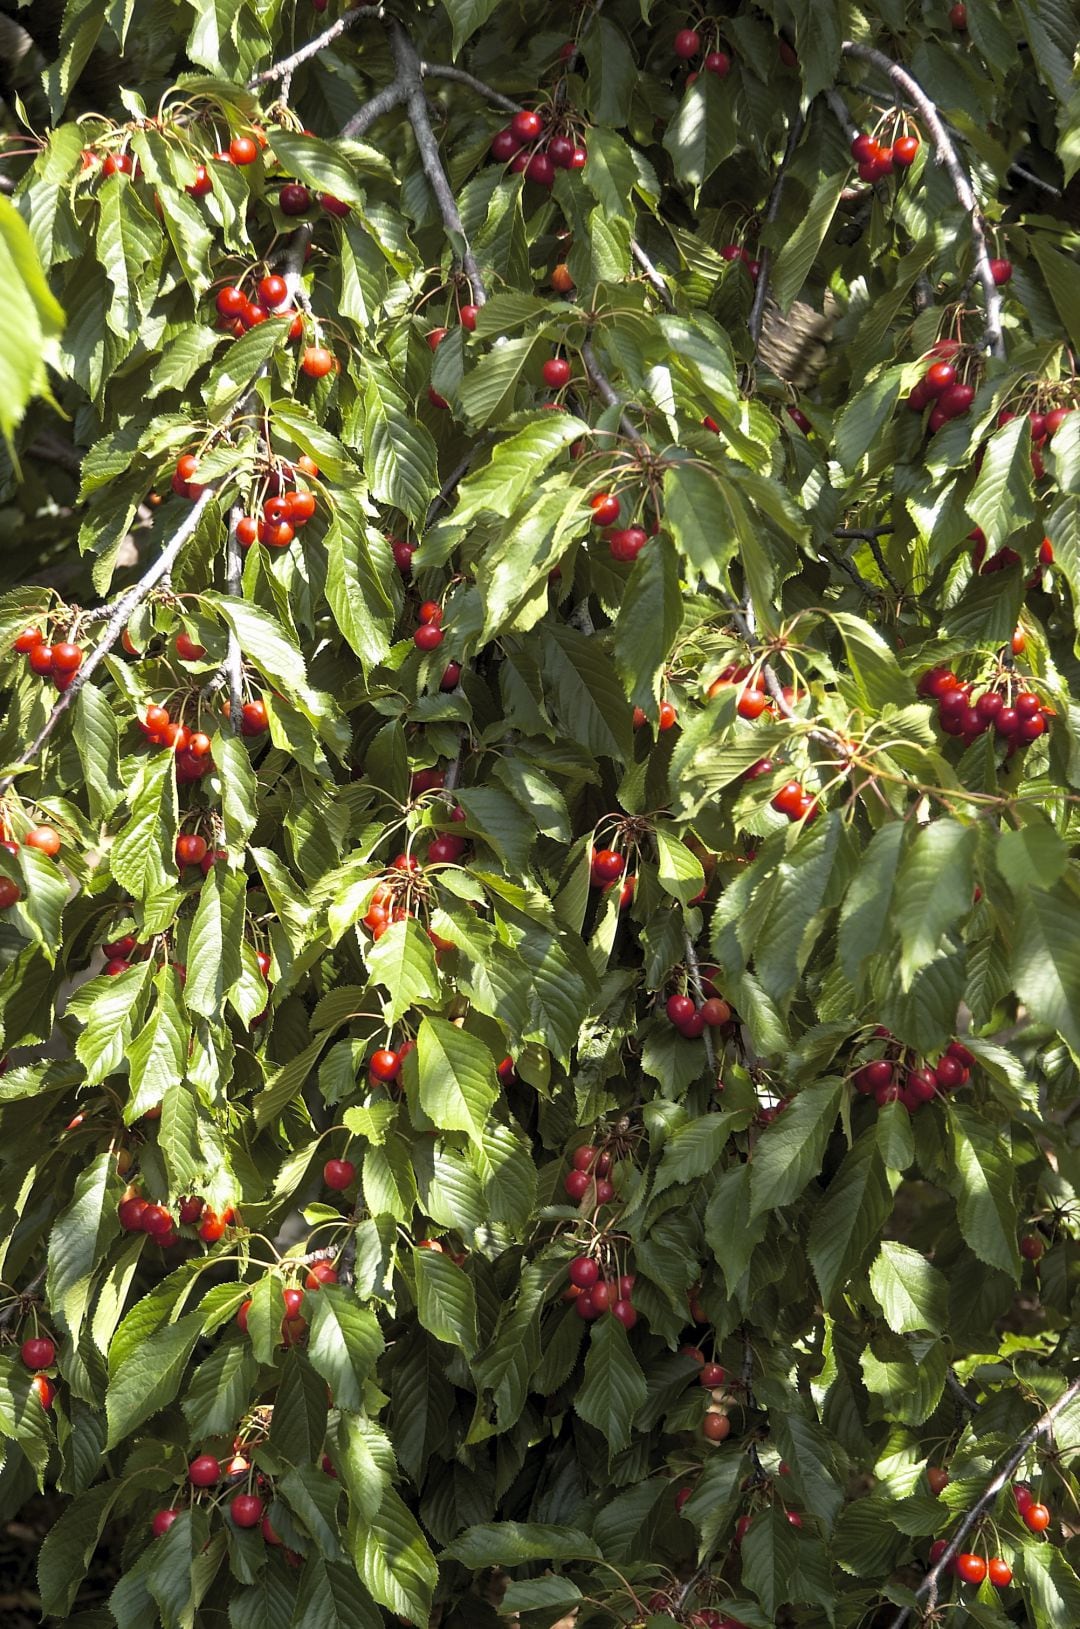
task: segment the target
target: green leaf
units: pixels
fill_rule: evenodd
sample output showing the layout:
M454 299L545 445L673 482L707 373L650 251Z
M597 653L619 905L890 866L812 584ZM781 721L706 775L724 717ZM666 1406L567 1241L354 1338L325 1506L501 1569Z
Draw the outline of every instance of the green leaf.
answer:
M410 413L405 396L385 369L370 366L364 396L364 436L365 466L373 497L401 510L416 525L422 524L429 504L438 489L438 465L435 445L428 431Z
M975 525L981 527L986 537L988 555L992 555L1028 522L1034 518L1032 492L1031 445L1027 418L1021 415L994 431L985 445L982 466L965 506Z
M586 1533L571 1527L509 1520L469 1527L442 1552L443 1558L455 1560L471 1571L478 1572L491 1567L505 1567L533 1561L554 1562L596 1559L600 1553L596 1543Z
M422 928L414 919L403 922L393 922L380 939L365 945L365 956L372 979L388 991L386 1009L388 1023L397 1022L405 1011L415 1003L438 999L439 979L432 943Z
M444 8L451 21L453 29L453 56L458 56L462 46L491 16L501 0L442 0Z
M887 1239L882 1245L870 1271L870 1288L882 1309L888 1326L897 1334L926 1330L941 1334L948 1316L948 1281L919 1251Z
M671 157L679 179L699 191L712 173L734 150L738 139L734 105L729 92L710 74L704 73L684 93L674 116L667 124L662 143Z
M374 1313L347 1298L344 1292L332 1286L326 1286L310 1298L310 1333L307 1354L312 1366L331 1387L337 1407L359 1411L364 1407L364 1384L371 1376L384 1345L382 1334Z
M8 198L0 196L0 272L6 292L3 313L0 317L0 431L8 445L31 397L48 393L47 363L57 364L59 353L58 339L64 325L64 314L50 290L36 254L30 231Z
M901 852L908 831L904 822L897 820L885 823L874 835L861 856L859 868L848 888L840 914L839 943L841 962L845 976L853 982L857 980L868 958L882 950L888 939L892 901Z
M1035 1629L1058 1629L1062 1625L1080 1620L1080 1582L1062 1551L1052 1544L1025 1544L1020 1553L1019 1574L1034 1615Z
M118 757L118 726L113 708L97 686L88 683L80 692L75 705L75 723L74 736L85 778L92 818L100 824L113 813L123 796Z
M157 999L146 1020L134 1038L128 1051L131 1095L125 1117L131 1123L162 1102L168 1092L183 1080L186 1065L189 1034L182 1010L179 977L174 968L166 963L158 972L155 982Z
M190 1011L209 1018L221 1018L226 993L240 978L242 969L241 954L246 916L247 878L242 870L219 863L212 866L203 881L188 944L188 971L183 998Z
M977 835L975 829L946 816L919 827L900 865L893 897L893 918L901 939L900 971L904 987L909 989L913 976L934 957L947 930L970 911L974 886L973 866Z
M174 771L174 753L159 748L144 760L133 790L128 799L131 810L130 818L117 835L109 854L110 868L118 885L137 900L145 900L166 891L172 885L177 813Z
M328 193L346 202L363 205L365 196L358 183L354 169L339 150L330 143L306 133L302 134L282 127L275 127L272 138L274 152L288 174L318 191Z
M803 1088L796 1094L783 1114L766 1129L757 1143L751 1174L751 1216L788 1204L799 1195L820 1167L826 1144L835 1123L844 1089L840 1080L823 1079Z
M417 1034L420 1103L424 1111L439 1129L464 1131L477 1145L482 1145L487 1120L498 1095L498 1086L493 1057L486 1046L469 1033L440 1018L424 1017Z
M1012 974L1018 996L1030 1010L1036 1021L1060 1032L1075 1052L1080 1052L1080 950L1075 929L1076 904L1071 890L1063 883L1052 891L1028 887L1019 896L1012 954Z
M114 1447L139 1426L173 1401L177 1394L191 1354L202 1333L202 1316L197 1312L155 1331L120 1363L111 1375L105 1400L108 1423L107 1447Z
M591 1327L589 1350L585 1359L584 1380L574 1400L574 1408L580 1417L598 1430L605 1439L612 1454L621 1452L630 1442L634 1416L646 1401L647 1389L645 1377L631 1349L627 1332L615 1317L605 1317Z
M215 608L239 640L244 655L260 669L268 680L293 694L305 691L307 680L304 658L293 638L289 637L279 621L268 612L245 600L208 592L203 597L205 602Z
M760 1601L766 1618L774 1621L779 1605L789 1597L794 1569L796 1545L796 1535L779 1505L771 1504L754 1516L740 1546L742 1582Z
M309 1559L303 1575L303 1591L294 1620L294 1629L381 1629L383 1621L352 1567L313 1555Z
M282 1365L282 1379L276 1394L269 1439L271 1446L291 1464L302 1465L312 1463L322 1452L326 1431L328 1407L327 1385L303 1352L293 1348L286 1353Z
M739 493L714 470L695 463L669 465L664 476L664 518L676 545L687 561L693 575L699 575L714 588L724 586L728 565L737 551L741 533L749 527L749 517Z
M46 1291L50 1308L62 1317L76 1341L87 1311L93 1274L109 1246L120 1230L116 1211L123 1189L116 1172L114 1157L105 1150L79 1172L71 1201L57 1218L49 1234Z
M338 628L365 667L369 668L383 660L389 648L393 619L393 606L386 593L371 552L366 530L358 525L342 526L334 515L323 539L327 554L326 595Z
M436 1338L464 1351L467 1357L475 1354L478 1342L477 1319L475 1292L470 1278L444 1254L436 1251L415 1249L413 1253L417 1292L417 1312L421 1325Z
M378 1512L362 1523L354 1520L350 1528L350 1543L357 1570L374 1599L389 1610L422 1629L427 1629L438 1571L434 1557L414 1517L393 1489L387 1487Z
M589 433L589 425L569 414L546 414L538 421L530 424L496 444L488 463L462 481L453 513L454 524L461 524L484 512L509 517L530 493L556 456L572 442Z
M1052 246L1049 236L1043 232L1032 232L1030 241L1032 251L1045 280L1052 300L1073 347L1080 347L1080 270L1073 259Z
M661 696L663 669L682 620L682 601L676 554L666 537L661 533L642 550L631 569L612 634L612 652L631 706L639 706L654 716Z
M631 751L631 716L620 681L599 640L592 639L565 625L550 623L542 629L542 658L546 679L551 688L550 701L567 736L595 757L608 757L622 763Z
M804 285L835 215L842 191L848 180L849 172L846 167L837 173L822 177L796 227L783 241L771 273L771 291L781 309L786 315Z
M980 1260L1007 1273L1015 1281L1019 1281L1020 1265L1017 1241L1019 1223L1014 1174L1009 1147L996 1129L971 1107L953 1102L949 1114L951 1169L946 1182L956 1201L958 1224L965 1241Z
M899 706L914 698L910 681L903 673L890 647L878 632L863 620L847 613L834 613L833 620L841 634L859 699L863 706L876 713L887 707Z
M807 1250L826 1307L830 1306L836 1293L857 1271L892 1210L892 1197L876 1137L871 1129L858 1139L846 1155L811 1223Z
M707 1114L677 1127L665 1141L654 1184L654 1192L658 1193L673 1184L686 1182L707 1175L716 1165L731 1136L732 1123L739 1111Z

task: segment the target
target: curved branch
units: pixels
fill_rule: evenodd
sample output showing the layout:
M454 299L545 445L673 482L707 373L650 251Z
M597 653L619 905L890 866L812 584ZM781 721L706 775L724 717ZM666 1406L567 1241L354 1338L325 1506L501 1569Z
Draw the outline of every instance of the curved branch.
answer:
M753 301L748 323L748 328L756 350L759 344L765 305L768 296L772 254L767 245L761 245L759 253L759 272ZM804 114L800 111L792 123L787 144L767 205L763 219L766 227L774 221L778 213L786 172L802 134L805 122Z
M504 111L514 113L521 110L522 104L505 95L467 71L452 65L419 61L419 74L424 78L442 79L464 85L491 102Z
M94 672L121 636L131 614L148 596L154 587L169 574L184 545L194 533L203 514L215 496L215 489L207 487L192 506L186 518L142 577L118 599L100 640L75 675L69 688L61 693L44 724L24 755L23 763L29 765ZM16 777L13 773L0 780L0 792L6 791Z
M675 305L667 285L658 269L637 239L632 237L630 241L631 254L644 273L647 279L659 295L663 304L668 311L675 311Z
M341 139L354 139L362 137L382 117L405 100L405 88L396 78L391 83L373 97L348 120L340 132Z
M383 20L384 14L382 7L359 5L348 9L337 21L287 57L250 78L247 82L247 89L253 89L262 84L289 77L296 68L320 53L340 37L355 23L363 19Z
M1003 358L1005 351L1001 320L1002 298L991 271L989 250L982 215L969 178L950 135L935 105L915 79L902 67L876 48L845 40L841 47L843 53L872 66L889 79L917 109L934 143L939 161L944 164L958 201L969 217L977 271L983 288L986 312L985 341L994 357Z
M938 1586L943 1576L948 1572L968 1533L1012 1477L1031 1447L1048 1432L1054 1421L1080 1393L1080 1376L1078 1376L1020 1439L1016 1446L999 1464L979 1498L964 1516L943 1553L915 1592L918 1601L926 1600L928 1610L932 1611L936 1602ZM889 1624L888 1629L903 1629L914 1609L905 1606Z

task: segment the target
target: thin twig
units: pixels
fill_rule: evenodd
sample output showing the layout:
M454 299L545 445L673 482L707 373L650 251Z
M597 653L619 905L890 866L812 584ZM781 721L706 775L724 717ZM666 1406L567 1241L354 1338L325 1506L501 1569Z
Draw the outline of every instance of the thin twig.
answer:
M485 435L478 438L476 442L444 481L438 493L432 501L426 516L425 526L431 526L441 508L447 506L457 486L468 470L476 454L486 443L489 438Z
M396 67L396 82L402 88L408 117L413 129L425 174L435 196L444 225L470 285L473 303L483 306L487 297L479 267L469 243L450 182L442 162L423 89L420 58L411 39L399 23L390 24L390 41Z
M262 84L293 75L295 69L324 50L347 31L353 24L362 19L382 20L384 14L382 8L360 5L349 9L334 23L286 58L250 78L247 82L247 89L253 89Z
M340 132L342 139L357 139L365 135L378 120L405 100L405 89L396 77L391 83L375 95L348 120Z
M960 1407L971 1414L977 1412L977 1406L966 1392L955 1372L951 1367L946 1368L945 1379L947 1387Z
M705 999L697 953L691 936L688 931L684 931L684 948L689 980L699 1010ZM704 1041L708 1066L714 1085L716 1082L716 1054L709 1028L707 1025L702 1036Z
M186 518L142 577L119 598L100 640L79 669L67 690L62 692L41 729L23 756L23 763L28 764L34 759L66 711L120 637L133 611L143 602L158 583L167 577L182 548L194 533L203 514L215 495L214 488L207 487L192 505ZM0 792L6 791L16 777L13 773L0 780Z
M441 79L463 84L504 111L513 113L521 110L522 104L500 92L485 82L465 70L452 65L419 61L419 72L422 77L427 78Z
M660 272L636 238L631 238L630 243L631 253L660 297L667 310L674 311L675 305L668 288Z
M822 544L821 551L829 560L843 571L860 591L869 597L874 597L878 595L879 591L862 577L850 560L839 551L834 550L827 545Z
M1005 350L1001 321L1002 295L994 280L982 215L969 178L950 135L934 103L914 78L902 67L876 48L845 40L841 46L842 52L874 67L885 76L915 105L935 145L939 162L944 163L958 200L969 217L976 265L983 289L986 313L985 343L995 357L1004 358Z
M900 584L887 565L878 539L874 536L865 538L868 546L880 571L896 595L901 598L903 592Z
M1025 167L1016 162L1009 164L1009 173L1015 174L1031 185L1057 198L1063 197L1061 189L1043 180Z
M763 219L766 227L776 220L787 170L802 134L805 120L801 109L792 122L787 143L766 208ZM759 270L755 292L748 323L748 328L756 349L759 343L766 301L768 296L772 255L768 245L761 245L759 251Z
M844 130L849 142L853 141L858 132L858 128L853 122L846 104L837 90L830 89L825 92L826 100L831 111Z
M864 540L870 542L874 541L881 536L889 535L896 529L892 524L869 528L850 528L844 527L834 528L832 534L835 538L844 539Z
M917 1600L926 1599L928 1612L932 1612L936 1603L938 1586L943 1576L950 1571L953 1558L959 1552L968 1533L1004 1486L1009 1482L1029 1450L1050 1428L1055 1420L1080 1393L1080 1377L1076 1378L1021 1438L1014 1449L1001 1461L980 1497L964 1516L943 1553L915 1592ZM912 1608L904 1607L891 1622L887 1629L902 1629L911 1615Z
M607 407L622 407L623 399L615 389L600 365L591 341L586 340L582 345L580 354L590 381L598 396ZM626 414L622 412L620 418L620 430L633 444L636 450L640 451L646 446Z
M25 1311L28 1302L38 1298L38 1293L46 1280L47 1267L42 1267L24 1290L17 1292L17 1297L0 1315L0 1330L4 1330L17 1321Z

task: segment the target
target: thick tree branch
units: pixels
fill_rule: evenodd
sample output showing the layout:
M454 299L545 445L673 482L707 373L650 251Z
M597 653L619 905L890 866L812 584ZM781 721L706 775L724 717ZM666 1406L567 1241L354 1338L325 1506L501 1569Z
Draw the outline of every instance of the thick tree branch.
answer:
M772 255L768 245L762 245L759 250L759 270L755 292L748 323L748 328L756 350L759 343L766 301L768 297ZM775 220L778 213L787 170L802 134L805 121L801 110L792 123L785 152L781 160L763 218L766 227Z
M982 215L969 178L952 139L935 105L918 83L905 69L875 48L846 40L841 48L844 53L875 68L890 80L917 109L928 133L932 137L939 161L944 164L959 202L969 217L978 276L983 288L986 313L985 343L995 357L1002 358L1006 354L1001 323L1001 293L994 281Z
M938 1585L950 1569L953 1559L960 1551L967 1534L993 1502L997 1495L1011 1479L1031 1447L1049 1431L1054 1421L1080 1393L1080 1376L1078 1376L1020 1439L1015 1448L1000 1461L982 1494L961 1520L946 1549L915 1592L917 1599L926 1601L928 1611L932 1612L937 1600ZM912 1608L904 1607L893 1620L887 1629L902 1629L911 1616Z
M381 7L359 5L349 9L333 24L290 55L267 69L251 77L247 82L247 89L253 89L262 84L291 76L295 69L327 48L357 22L363 19L382 20L384 13Z
M132 613L148 596L154 587L169 574L184 545L194 533L205 511L215 496L214 489L207 487L191 507L187 516L142 577L118 598L101 638L77 672L69 688L61 693L44 724L24 755L24 763L31 763L86 683L121 636ZM6 791L15 778L14 774L0 780L0 792Z
M470 285L473 303L483 306L487 297L482 276L468 241L451 185L442 162L423 89L421 62L412 41L400 24L393 22L390 26L390 41L396 67L396 82L403 90L407 114L415 135L423 168L436 199L443 222Z

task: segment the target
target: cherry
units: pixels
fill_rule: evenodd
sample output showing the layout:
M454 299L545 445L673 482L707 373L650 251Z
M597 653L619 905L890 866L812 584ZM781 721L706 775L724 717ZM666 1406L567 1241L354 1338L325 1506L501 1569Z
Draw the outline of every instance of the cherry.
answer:
M356 1168L353 1162L343 1159L331 1159L326 1162L323 1169L323 1177L326 1186L334 1191L342 1191L349 1187L356 1175Z
M402 1061L400 1054L396 1050L384 1049L374 1051L369 1062L369 1071L376 1079L387 1082L397 1079L400 1073Z
M313 378L323 378L332 371L334 364L333 352L322 346L307 346L303 352L301 358L301 367L305 374Z
M440 603L433 600L423 601L418 610L418 620L422 623L433 623L441 626L444 613Z
M196 834L182 834L176 840L175 851L177 865L182 867L200 865L206 854L208 846L204 838Z
M422 624L414 633L413 640L416 647L422 651L427 652L433 651L442 643L444 636L444 631L438 624L431 622Z
M1013 264L1006 258L992 258L989 263L993 280L996 286L1004 286L1011 280L1013 273Z
M526 178L536 184L549 188L553 185L555 173L554 165L545 153L535 152L529 159L525 169Z
M598 1263L591 1257L579 1256L570 1261L568 1272L571 1283L581 1290L589 1290L598 1283L600 1274Z
M169 1508L157 1511L152 1520L151 1527L154 1538L162 1537L179 1517L181 1513L180 1509Z
M621 1297L614 1301L610 1308L612 1315L628 1330L633 1328L638 1320L638 1313L629 1300Z
M185 632L181 632L176 637L174 645L175 652L178 658L188 661L200 661L206 654L206 648L196 642Z
M1030 1233L1022 1236L1019 1242L1019 1248L1021 1256L1028 1261L1037 1262L1041 1259L1045 1251L1045 1241L1037 1234Z
M221 1478L221 1465L215 1457L207 1454L198 1456L188 1465L188 1478L192 1485L198 1487L209 1487L217 1484Z
M242 712L241 733L245 736L254 736L264 732L270 727L265 704L261 698L247 702L243 705Z
M571 1162L574 1169L580 1171L589 1171L598 1160L599 1156L598 1150L590 1145L584 1145L575 1150L571 1158Z
M317 1290L323 1285L331 1285L338 1282L338 1273L329 1261L322 1260L313 1264L305 1278L305 1287L310 1290Z
M934 1068L934 1075L938 1086L945 1090L950 1090L965 1083L967 1072L956 1058L946 1053Z
M540 114L533 110L521 110L515 114L511 120L509 128L519 145L534 141L541 135L543 128L543 120Z
M612 525L619 518L620 506L619 500L613 493L601 492L590 499L590 505L593 524L604 527Z
M770 801L773 808L792 819L797 818L797 813L803 798L802 786L796 781L790 781L782 786Z
M664 701L660 703L658 714L658 727L661 732L665 731L673 727L677 721L677 711L671 702Z
M1011 1568L1002 1558L996 1557L989 1560L987 1570L991 1584L997 1588L1002 1589L1006 1588L1012 1583L1013 1573Z
M39 1370L51 1367L55 1361L56 1349L54 1342L49 1337L39 1336L29 1338L23 1342L20 1351L21 1360L30 1369Z
M514 157L521 145L511 127L506 127L493 137L490 148L491 155L498 162L505 163Z
M565 1192L576 1202L581 1200L592 1185L592 1179L586 1172L575 1169L566 1174L563 1184Z
M975 394L974 387L965 383L957 382L945 388L939 399L939 409L949 419L960 416L968 411L974 400Z
M571 167L574 170L582 170L585 166L587 162L587 149L581 144L575 146Z
M689 995L675 993L668 998L666 1004L666 1012L670 1021L675 1027L680 1028L696 1015L695 1003Z
M193 182L185 187L185 192L194 197L202 197L213 191L213 185L212 180L205 166L198 163L195 167L195 174Z
M29 651L27 658L31 670L41 676L51 676L53 672L53 648L48 643L40 642Z
M21 891L15 883L5 876L0 875L0 910L6 910L16 903L21 897Z
M279 206L285 215L296 216L306 213L311 206L311 195L307 187L301 184L289 181L282 186L279 195Z
M303 527L313 516L317 507L315 494L309 491L296 490L286 495L286 519L295 527Z
M480 309L476 304L467 303L459 308L459 317L462 327L469 332L475 332Z
M241 288L233 285L221 288L215 298L215 306L220 315L229 319L241 318L247 311L248 301L246 296Z
M102 164L102 175L109 176L120 173L131 176L133 172L133 161L130 155L126 153L110 153L105 158Z
M1013 1489L1014 1498L1018 1513L1022 1515L1031 1505L1034 1501L1030 1487L1024 1483L1016 1483Z
M1051 1516L1049 1509L1044 1504L1032 1502L1021 1513L1023 1521L1030 1531L1038 1533L1044 1532L1050 1524Z
M736 710L739 716L750 721L757 719L769 706L768 697L761 691L751 688L745 688L740 694L736 702Z
M1072 409L1059 407L1048 412L1045 417L1046 432L1048 437L1052 437L1072 413Z
M144 1211L148 1208L146 1200L139 1196L135 1195L123 1199L119 1204L117 1214L121 1226L124 1231L135 1232L141 1231L141 1218Z
M731 71L731 58L724 52L717 49L706 54L703 63L704 70L720 78L725 78Z
M710 1411L705 1414L702 1421L702 1433L708 1440L716 1442L723 1441L731 1434L731 1420L726 1414L715 1411Z
M571 376L571 364L563 357L554 357L544 362L541 370L544 381L550 388L557 389L565 386Z
M55 1387L47 1376L39 1374L33 1377L31 1381L31 1388L36 1394L43 1409L50 1410L55 1396Z
M956 371L951 363L939 361L931 364L924 377L923 384L924 389L928 395L937 398L956 381Z
M928 1485L934 1495L938 1496L949 1483L950 1479L948 1473L941 1467L929 1466L926 1473Z
M948 14L949 21L954 31L964 31L967 26L967 16L966 5L960 0L951 7Z
M648 540L645 530L637 525L628 528L615 530L609 534L609 549L613 558L623 562L631 562L636 559Z
M698 1378L701 1385L711 1389L718 1387L723 1384L726 1377L726 1371L720 1364L713 1362L706 1362L700 1370Z
M402 539L393 539L391 543L391 550L396 567L404 576L411 571L412 557L418 545Z
M273 1546L281 1545L283 1541L274 1528L268 1516L263 1516L261 1521L260 1528L263 1539L266 1544Z
M323 192L319 194L319 203L324 212L336 218L343 218L349 215L351 211L351 205L345 201L331 194Z
M918 138L910 135L905 135L896 139L893 144L893 159L895 164L903 168L910 167L914 162L920 146Z
M450 662L445 669L440 680L439 689L444 692L449 692L457 688L460 678L462 669L460 663Z
M467 845L464 840L445 833L432 841L428 850L427 860L434 864L451 863L459 858L464 852Z
M178 1208L178 1221L184 1225L194 1225L200 1220L205 1209L205 1200L200 1196L181 1197Z
M203 1242L210 1243L219 1241L224 1234L227 1224L225 1216L219 1215L207 1207L198 1229L198 1236Z
M987 1570L986 1562L983 1558L975 1554L968 1552L957 1556L954 1563L956 1573L965 1582L978 1585L985 1578Z
M259 298L263 305L271 309L283 304L288 296L288 286L285 278L277 274L270 274L263 277L258 284Z
M61 846L61 838L54 828L46 825L41 825L31 829L23 839L24 846L34 849L50 858L54 857L59 853Z
M687 27L678 31L674 37L673 48L676 55L683 60L690 60L697 56L700 50L701 42L699 33L694 29Z
M173 1229L173 1219L169 1210L163 1206L155 1204L148 1204L140 1217L140 1229L155 1238L166 1237Z
M243 1528L250 1528L259 1524L263 1517L264 1506L262 1501L258 1496L248 1493L239 1493L231 1500L229 1508L231 1519L236 1526Z
M553 164L558 168L569 169L572 164L574 149L574 142L565 135L556 135L549 140L547 147L547 154Z
M32 626L25 629L14 639L13 646L15 651L25 654L44 642L43 636L40 629Z
M591 863L592 881L599 883L610 883L621 877L625 867L625 856L612 849L594 850Z
M286 547L294 540L295 532L291 523L283 519L278 521L264 520L258 522L257 533L260 541L269 547L278 548Z
M231 139L228 150L228 156L232 163L239 166L245 166L255 162L259 152L258 144L252 136L238 135Z

